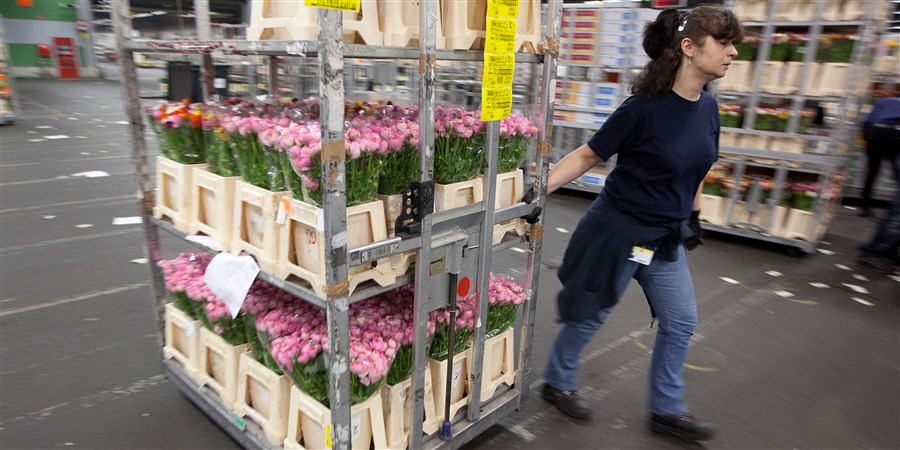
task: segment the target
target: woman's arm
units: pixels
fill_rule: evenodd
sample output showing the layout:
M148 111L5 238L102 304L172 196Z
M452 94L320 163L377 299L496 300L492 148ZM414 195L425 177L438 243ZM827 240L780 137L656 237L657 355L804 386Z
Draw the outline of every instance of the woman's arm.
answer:
M547 190L548 194L553 192L564 185L576 179L593 167L603 161L587 144L585 144L563 157L549 173Z

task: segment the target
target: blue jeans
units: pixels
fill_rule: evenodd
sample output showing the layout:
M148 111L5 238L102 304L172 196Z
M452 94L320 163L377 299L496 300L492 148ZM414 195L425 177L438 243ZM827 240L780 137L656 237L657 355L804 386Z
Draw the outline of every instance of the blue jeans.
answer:
M864 256L884 256L888 257L892 256L900 245L900 186L898 186L895 193L895 197L886 215L880 223L876 233L870 242L862 246L861 249Z
M620 298L632 277L638 281L658 318L659 325L653 351L650 378L649 410L654 413L668 415L689 411L683 399L685 386L682 376L683 364L687 354L689 342L697 323L696 300L684 247L680 246L678 250L678 261L668 262L657 255L648 266L628 261L628 269L615 288ZM613 307L609 307L601 311L592 319L576 322L562 322L544 375L547 383L560 390L574 390L576 374L579 367L579 353L603 324Z

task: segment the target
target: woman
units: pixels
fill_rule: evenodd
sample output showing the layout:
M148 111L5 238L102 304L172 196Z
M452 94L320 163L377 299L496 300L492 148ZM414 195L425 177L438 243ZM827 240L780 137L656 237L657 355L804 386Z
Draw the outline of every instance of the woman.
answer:
M689 342L697 322L696 303L685 251L701 243L699 220L699 186L718 155L719 119L717 102L702 90L707 83L722 77L737 54L734 44L742 39L742 26L732 12L717 6L701 6L684 15L667 9L644 29L643 47L651 60L632 86L632 95L609 118L589 142L564 157L548 176L548 192L552 192L617 153L617 167L608 175L605 186L578 225L569 244L558 274L563 286L557 298L561 325L546 370L542 398L555 404L564 414L581 419L590 418L591 407L574 393L580 351L604 321L633 277L640 283L649 302L652 316L660 321L652 358L649 403L652 430L692 440L711 439L714 430L690 415L683 399L685 387L681 373Z

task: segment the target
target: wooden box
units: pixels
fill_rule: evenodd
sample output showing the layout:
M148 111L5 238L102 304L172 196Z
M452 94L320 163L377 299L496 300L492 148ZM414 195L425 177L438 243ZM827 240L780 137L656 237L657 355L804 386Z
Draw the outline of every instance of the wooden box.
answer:
M317 14L318 8L307 6L301 1L267 0L252 0L250 10L250 23L247 29L247 40L263 40L267 39L290 40L317 40ZM378 6L375 0L361 0L359 13L351 11L343 11L343 21L344 41L348 43L360 43L372 45L383 45L383 36L378 24Z
M213 391L217 393L224 404L233 409L234 402L236 397L238 377L238 366L240 355L248 351L250 344L244 344L233 346L227 342L220 336L206 328L202 328L200 332L199 353L199 362L200 384L208 387Z
M210 237L222 251L229 251L232 239L235 183L241 177L222 177L209 171L205 168L195 168L191 180L191 188L192 204L189 228L191 234L204 234Z
M502 384L512 387L514 383L516 374L515 363L515 338L514 329L511 327L504 332L485 341L482 375L481 398L482 403L488 401Z
M275 275L284 279L294 276L310 284L312 290L321 297L325 296L324 289L326 285L326 270L324 235L324 209L291 198L286 197L281 200L285 205L286 220L281 229L281 241L279 245L279 263ZM347 227L346 235L348 251L370 243L387 239L383 202L377 200L366 204L347 207ZM372 280L382 286L387 286L396 282L396 276L388 258L384 258L348 269L349 293L352 293L361 282Z
M191 182L194 169L207 168L207 164L195 164L191 165L181 164L162 156L156 156L156 185L157 189L155 203L153 210L155 218L160 219L165 217L172 221L175 227L180 231L188 233L191 218L192 198L190 191L192 186Z
M326 407L293 385L290 390L290 403L288 411L288 431L284 443L284 449L322 449L331 448L332 438L331 413L330 409ZM367 400L351 407L351 420L350 433L353 449L370 449L373 445L375 449L383 449L388 448L386 438L381 395L376 394Z
M515 171L496 175L495 210L511 206L520 202L525 193L525 190L522 170L515 170ZM495 244L501 242L506 234L511 232L519 236L524 236L526 229L525 220L518 218L494 225L493 232L492 243Z
M394 386L384 385L381 392L388 448L400 450L407 448L411 426L412 397L410 393L411 385L411 378ZM425 415L423 423L423 432L430 435L437 431L440 420L435 409L431 375L429 368L426 364L425 372L424 399L424 409Z
M450 402L450 418L454 417L461 408L468 404L468 380L471 373L470 363L472 359L472 350L468 349L460 353L454 355L452 380L449 387L451 393ZM443 417L446 401L446 392L448 388L447 379L448 360L440 361L428 358L428 366L431 372L435 409L439 417Z
M202 326L199 321L191 319L187 314L180 310L171 303L165 305L165 339L163 351L164 358L176 360L184 369L189 376L195 380L199 380L199 333Z
M250 352L242 353L239 359L237 393L234 405L236 415L249 419L260 426L269 441L273 443L282 443L286 437L287 431L287 412L290 405L290 378L286 375L278 375L262 364L256 361Z
M261 270L268 273L274 273L278 260L278 255L281 231L281 226L275 221L279 203L289 192L274 192L254 186L243 181L237 181L234 189L232 252L238 254L243 251L255 257Z
M483 201L483 181L479 178L476 179L448 184L435 184L435 212L443 211Z

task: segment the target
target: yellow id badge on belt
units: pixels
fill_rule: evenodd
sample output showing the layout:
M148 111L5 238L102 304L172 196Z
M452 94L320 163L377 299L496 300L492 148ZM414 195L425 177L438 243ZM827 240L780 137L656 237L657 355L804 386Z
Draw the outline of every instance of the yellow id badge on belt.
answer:
M643 247L637 246L633 246L631 256L628 260L644 265L650 265L655 251Z

